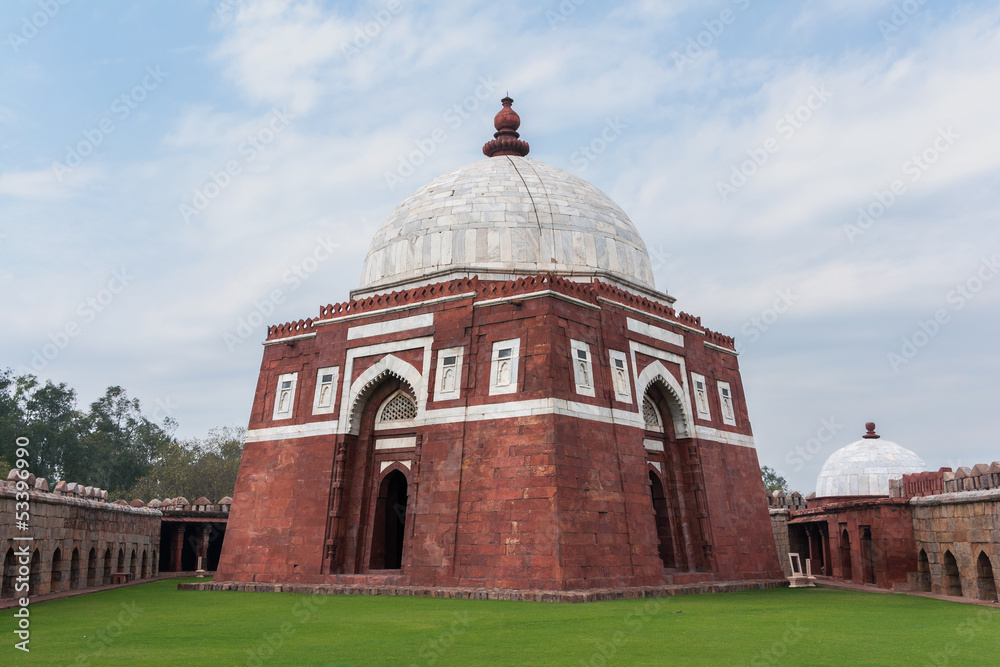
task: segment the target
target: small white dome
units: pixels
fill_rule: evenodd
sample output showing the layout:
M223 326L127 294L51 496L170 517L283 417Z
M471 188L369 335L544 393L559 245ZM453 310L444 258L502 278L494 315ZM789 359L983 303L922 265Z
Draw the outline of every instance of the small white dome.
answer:
M498 155L471 164L434 179L404 200L390 215L373 238L362 270L361 290L418 284L456 274L505 279L548 272L564 275L605 277L647 290L655 290L652 267L645 244L627 214L603 192L575 175L532 159L515 155Z
M868 423L868 433L865 437L834 452L824 464L817 479L816 497L849 496L889 496L889 479L900 479L902 475L925 471L927 467L925 462L915 453L894 442L881 439L874 432L874 423Z

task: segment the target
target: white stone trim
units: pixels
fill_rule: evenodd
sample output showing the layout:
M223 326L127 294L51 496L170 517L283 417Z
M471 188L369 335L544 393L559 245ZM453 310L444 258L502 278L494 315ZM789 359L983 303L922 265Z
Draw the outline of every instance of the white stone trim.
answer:
M616 400L626 403L632 403L632 397L628 356L625 352L614 350L609 350L609 361L611 373L613 389L615 393ZM623 366L620 373L615 361L621 361Z
M316 337L317 334L315 333L302 334L294 336L277 339L263 341L261 345L266 346L291 342Z
M710 349L735 356L739 356L739 352L734 350L725 348L715 344L706 341L702 343L706 348Z
M711 410L708 395L708 390L706 376L692 372L691 374L692 380L692 387L694 402L697 414L700 419L711 420ZM701 393L699 393L698 384L701 383Z
M662 475L662 468L660 462L656 461L650 462L650 464L657 470L660 475Z
M276 386L272 416L273 421L288 419L293 418L296 397L297 381L297 373L286 373L279 375ZM284 392L288 392L286 409L281 409L281 406ZM291 383L289 389L283 389L283 385L286 381Z
M555 298L592 310L599 311L600 306L572 297L550 289L496 298L476 302L473 306L477 308L511 302L518 302L530 299L539 298L549 296Z
M593 361L589 345L580 340L571 340L571 364L576 391L579 394L591 397L595 397L595 381L593 369ZM580 358L580 352L584 353L584 358Z
M434 320L434 313L418 315L351 327L347 330L347 341L396 333L433 326Z
M334 435L338 433L338 421L313 422L299 425L291 425L253 429L247 431L245 443L263 442L319 436Z
M435 382L434 401L450 400L459 399L461 396L462 374L463 367L464 347L454 347L437 351L437 364L435 378ZM444 377L445 367L444 362L446 357L456 357L455 369L454 388L449 391L444 390Z
M650 439L644 439L644 448L648 451L664 452L664 445L662 441Z
M394 464L397 463L404 467L408 470L411 470L412 460L398 460L396 461L385 461L381 462L380 469L380 474L384 472L388 468Z
M319 368L317 372L312 414L334 414L336 405L336 394L338 389L339 375L339 366ZM326 383L322 383L322 376L332 374L332 380L329 393L329 405L321 405L321 399L323 395L323 388Z
M717 429L710 427L698 425L696 429L697 437L702 440L709 440L725 444L741 446L751 448L755 448L755 443L752 436Z
M694 421L692 415L691 401L687 386L685 365L683 358L673 354L657 350L641 344L630 342L633 363L635 367L635 352L641 352L650 356L659 356L663 359L668 355L675 359L664 359L669 361L677 360L680 366L681 378L679 382L660 361L651 362L637 377L635 384L638 397L644 395L649 385L660 378L668 390L673 395L681 409L681 414L675 414L671 410L671 416L673 420L675 437L680 438L690 437L694 432ZM638 417L642 417L640 399ZM655 350L656 355L650 353Z
M408 436L406 437L382 438L376 439L375 448L377 451L386 450L416 448L416 436Z
M518 389L518 370L520 358L519 352L520 338L494 342L492 347L489 391L489 395L498 395L516 393ZM499 353L510 348L510 356L501 358ZM501 371L506 362L508 372L505 377Z
M550 398L477 405L462 407L427 410L421 425L446 424L526 417L545 415L560 415L638 428L645 428L640 416L631 411L619 410L611 410L606 407L554 398Z
M341 433L357 433L359 427L357 416L353 414L356 402L366 388L366 384L374 380L383 372L389 372L406 381L414 391L417 404L417 421L426 409L427 399L427 384L425 379L430 372L432 337L423 337L399 341L395 341L349 349L346 356L340 414ZM350 385L347 379L353 376L353 365L356 358L386 354ZM423 348L423 370L419 371L411 365L392 355L391 353Z
M336 323L337 324L364 318L371 317L383 316L387 314L419 308L446 302L471 298L476 296L476 292L465 292L459 294L440 297L382 309L360 313L344 315L323 320L318 320L313 322L313 326L324 326Z
M627 328L631 331L659 340L666 343L684 347L684 337L680 334L642 322L628 316L626 319Z
M717 381L718 390L720 402L720 411L723 422L728 425L733 426L737 426L735 407L735 402L729 382Z
M653 314L615 300L602 296L598 296L596 300L600 303L605 303L640 315L668 325L699 334L705 334L704 330L689 326L658 315Z

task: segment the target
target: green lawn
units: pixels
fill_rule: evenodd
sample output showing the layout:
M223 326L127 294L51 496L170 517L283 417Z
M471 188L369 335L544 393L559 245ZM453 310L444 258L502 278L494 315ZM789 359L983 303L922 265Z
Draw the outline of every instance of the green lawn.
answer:
M1000 664L1000 610L899 595L868 594L821 588L687 596L648 600L566 604L348 596L318 596L266 593L176 591L176 579L32 605L30 655L14 649L12 610L3 610L0 664L89 665L560 665L746 664L755 665L945 665Z

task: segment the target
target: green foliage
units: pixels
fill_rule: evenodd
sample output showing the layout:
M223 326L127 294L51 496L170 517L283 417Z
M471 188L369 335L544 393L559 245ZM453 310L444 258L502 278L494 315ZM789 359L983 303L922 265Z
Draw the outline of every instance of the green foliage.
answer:
M225 496L233 496L245 435L245 429L239 428L212 429L205 440L193 439L182 442L171 441L160 452L149 472L140 479L126 495L133 498L150 499L183 496L192 502L203 495L214 503Z
M767 466L761 467L761 475L765 488L769 491L775 491L780 490L788 493L788 484L784 477L779 475L775 470Z
M111 387L85 411L78 410L76 392L65 384L41 383L32 375L16 376L9 369L0 371L0 475L4 476L17 459L15 455L17 437L29 438L29 471L52 482L62 479L107 489L111 499L140 497L146 500L183 495L193 500L204 494L214 502L224 496L233 494L245 430L225 428L211 431L207 439L179 442L172 436L177 424L168 417L161 426L143 415L139 399L129 399L125 390L118 386Z
M848 591L824 588L775 590L571 604L378 596L338 596L279 593L177 591L174 579L31 605L31 654L18 656L17 664L200 665L461 665L961 665L996 665L1000 610L921 597ZM10 644L0 649L0 658L15 654Z

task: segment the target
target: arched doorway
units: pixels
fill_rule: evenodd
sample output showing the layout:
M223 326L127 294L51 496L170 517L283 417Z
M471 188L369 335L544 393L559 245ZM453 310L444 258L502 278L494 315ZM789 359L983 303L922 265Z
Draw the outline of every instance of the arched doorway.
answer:
M945 591L945 595L961 597L963 594L960 574L956 559L950 550L945 552L943 562Z
M676 563L668 507L662 484L655 472L650 471L649 476L652 501L654 512L659 554L665 568L676 568Z
M870 526L860 526L861 540L862 578L863 583L876 584L876 570L874 560L874 554L872 530Z
M919 591L926 592L931 592L931 580L928 555L925 550L921 549L918 555L917 586Z
M80 556L78 548L74 548L71 555L70 574L70 580L69 585L70 589L78 589L80 586Z
M104 565L103 569L102 584L107 585L111 584L112 580L112 554L110 548L107 548L104 554L103 565Z
M134 548L131 552L129 563L129 568L130 580L134 580L136 578L137 558L136 550Z
M92 547L89 551L87 573L87 579L86 584L89 589L98 585L97 576L98 567L96 550Z
M853 573L851 547L849 533L845 527L841 532L840 547L840 557L842 578L846 581L853 581Z
M125 572L125 558L123 549L119 548L117 558L115 573L121 573Z
M992 565L988 556L982 550L977 560L978 598L981 600L993 601L997 600L997 592Z
M401 438L416 443L416 418L419 411L412 387L391 369L385 369L371 380L372 386L358 395L351 410L351 424L357 435L348 434L338 447L330 496L330 514L323 568L328 573L363 573L371 569L401 569L405 529L412 534L412 527L406 527L405 512L408 481L403 471L388 468L397 460L405 470L415 454L396 448L391 456L380 453L375 445L380 438Z
M41 595L42 570L40 550L35 549L30 562L29 585L29 596Z
M16 565L14 552L13 548L9 548L6 554L3 562L2 579L2 584L0 584L0 598L10 598L14 596L14 584L16 576Z
M710 546L703 536L710 534L699 455L695 445L677 441L677 429L683 427L682 410L667 382L657 375L647 387L642 397L641 412L646 429L643 437L647 460L663 473L659 480L663 503L656 512L660 557L666 566L685 571L711 571ZM651 487L651 496L656 490Z
M50 587L49 592L59 592L62 588L62 556L60 548L56 548L53 553L51 567Z
M380 486L375 511L370 564L370 569L401 569L405 534L405 523L407 499L407 481L405 475L398 470L393 470L386 475Z
M148 564L148 552L144 549L142 553L141 569L140 574L141 578L145 579L149 577Z

